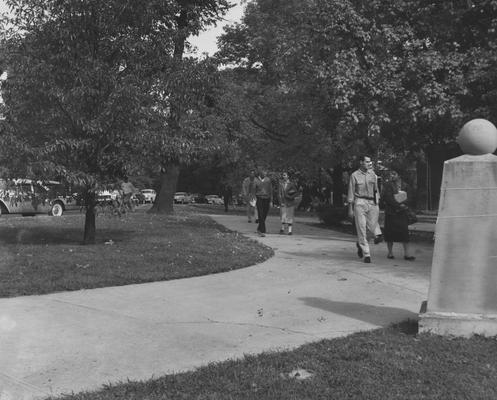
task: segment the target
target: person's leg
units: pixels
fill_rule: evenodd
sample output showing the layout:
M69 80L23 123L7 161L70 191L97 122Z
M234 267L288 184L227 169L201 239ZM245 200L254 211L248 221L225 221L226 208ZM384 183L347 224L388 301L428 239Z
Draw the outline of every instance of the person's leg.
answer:
M387 245L388 253L387 257L392 259L394 258L393 253L393 242L387 242Z
M129 194L128 203L129 201L129 207L130 211L134 211L134 205L132 197L134 195L132 194L133 193Z
M382 232L379 223L379 207L376 205L370 204L369 207L367 221L367 228L370 233L374 236L374 243L377 244L383 241Z
M288 235L292 235L293 224L294 214L295 207L293 206L289 206L291 207L287 207L287 220L286 220L288 224Z
M287 222L287 218L286 211L287 211L286 207L282 205L280 208L280 219L281 223L280 234L283 234L285 230L285 226Z
M410 246L409 242L403 242L404 254L404 259L405 259L409 261L414 261L415 259L415 257L410 254Z
M364 257L370 257L370 252L369 245L367 239L367 206L364 202L360 201L356 201L354 208L354 217L358 240L358 244L361 250Z
M258 215L259 216L257 220L258 224L257 230L259 233L263 233L262 228L262 222L260 216L262 213L263 203L263 199L259 197L257 197L256 204Z
M259 213L259 220L260 232L265 234L266 232L266 227L265 223L269 208L270 199L268 198L263 198L261 202L262 206Z
M128 208L131 212L133 208L131 200L131 195L132 194L128 193L123 196L123 202L124 208Z

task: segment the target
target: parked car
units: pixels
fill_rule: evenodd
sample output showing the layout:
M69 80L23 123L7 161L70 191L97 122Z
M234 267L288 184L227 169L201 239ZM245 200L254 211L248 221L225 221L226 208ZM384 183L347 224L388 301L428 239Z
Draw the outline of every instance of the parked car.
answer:
M191 202L191 196L186 192L176 192L174 195L174 203L181 204L187 204Z
M112 190L103 190L97 192L97 202L102 203L109 203L116 200L120 197L119 191L115 190L111 191Z
M207 203L210 204L223 205L224 203L223 199L221 198L217 195L206 195L205 198Z
M196 203L199 204L206 203L206 200L204 195L197 193L195 193L191 195L191 197L192 203Z
M78 193L72 193L69 186L57 181L43 181L39 183L49 191L49 198L62 202L63 207L63 211L71 210L80 209L80 205L78 203Z
M143 196L143 199L144 203L151 203L155 202L156 196L156 191L153 189L144 189L140 191Z
M38 181L34 181L30 179L10 179L6 180L0 179L0 214L17 214L28 215L41 214L45 213L54 216L61 216L70 202L76 204L75 199L59 195L52 187L60 183L54 181L46 182Z

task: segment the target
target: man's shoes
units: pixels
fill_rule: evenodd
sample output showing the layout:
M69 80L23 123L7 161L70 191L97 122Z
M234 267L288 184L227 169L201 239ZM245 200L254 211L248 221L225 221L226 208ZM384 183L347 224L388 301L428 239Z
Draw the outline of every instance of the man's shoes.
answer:
M280 229L279 234L284 234L284 230L282 229Z
M259 223L259 220L257 219L256 218L255 223Z
M364 257L364 263L371 263L371 258L369 256L365 256L367 257Z
M390 259L394 259L394 256L392 255L387 255L387 258Z
M363 257L363 252L359 244L356 241L357 253L358 257L361 258Z
M265 233L258 231L257 232L260 237L265 237L266 236Z
M374 239L374 244L378 244L382 242L383 242L383 235L377 235Z
M415 259L415 257L413 256L404 256L404 259L410 261L414 261Z
M288 235L292 235L292 232L288 232Z

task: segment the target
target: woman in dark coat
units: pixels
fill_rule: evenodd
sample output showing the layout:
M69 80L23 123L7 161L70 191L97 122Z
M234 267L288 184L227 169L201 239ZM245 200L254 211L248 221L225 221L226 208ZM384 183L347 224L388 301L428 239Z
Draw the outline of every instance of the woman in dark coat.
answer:
M385 183L383 189L383 193L381 197L385 208L385 223L383 232L385 241L386 241L388 250L388 258L393 260L393 242L402 243L404 250L404 259L410 261L416 260L410 254L407 206L406 204L407 198L405 192L401 191L401 181L397 171L391 171L389 177Z

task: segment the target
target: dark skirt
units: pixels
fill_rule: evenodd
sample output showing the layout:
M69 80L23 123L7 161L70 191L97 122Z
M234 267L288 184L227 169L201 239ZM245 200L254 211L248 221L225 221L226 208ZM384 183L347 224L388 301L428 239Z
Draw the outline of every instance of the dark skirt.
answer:
M407 213L403 212L401 212L394 214L385 214L385 221L383 233L386 242L409 242L409 237L408 222Z

